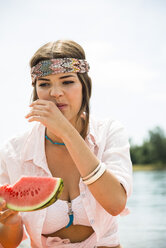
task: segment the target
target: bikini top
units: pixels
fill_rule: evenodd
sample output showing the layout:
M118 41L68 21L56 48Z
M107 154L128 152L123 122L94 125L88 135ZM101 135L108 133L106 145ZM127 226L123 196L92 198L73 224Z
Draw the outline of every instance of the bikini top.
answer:
M91 226L91 225L88 219L86 212L82 203L81 197L80 195L74 199L70 202L63 200L58 199L56 202L47 208L46 217L44 222L42 234L48 234L53 233L65 227L71 226L72 222L75 226L77 224L87 226Z

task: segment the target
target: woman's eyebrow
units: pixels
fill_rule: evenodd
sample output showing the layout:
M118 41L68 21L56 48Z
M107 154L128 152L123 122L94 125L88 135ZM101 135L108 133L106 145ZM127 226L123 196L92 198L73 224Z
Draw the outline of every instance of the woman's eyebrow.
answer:
M46 78L39 77L36 79L40 80L45 81L50 81L50 80Z
M60 79L62 79L70 77L77 77L74 75L68 75L60 77Z

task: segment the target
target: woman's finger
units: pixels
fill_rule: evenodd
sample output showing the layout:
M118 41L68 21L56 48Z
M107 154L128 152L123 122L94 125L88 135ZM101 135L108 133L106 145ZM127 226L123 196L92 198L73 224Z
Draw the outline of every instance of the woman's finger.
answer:
M45 110L43 109L48 110L49 109L47 105L41 105L37 104L37 105L32 106L32 109L37 110Z
M13 215L17 215L18 213L18 212L8 209L4 211L1 211L0 214L0 222L2 222L10 216Z
M49 102L51 101L41 99L37 99L37 100L33 102L28 106L33 107L35 105L45 105Z
M6 201L4 200L0 200L0 211L2 211L6 209L7 209L6 206Z
M43 110L34 109L30 111L25 117L25 118L34 117L35 116L36 117L41 116L39 117L46 116L47 116L47 112Z
M45 125L43 119L43 117L39 116L33 116L29 118L28 121L29 122L37 121L38 122L43 123L41 124Z

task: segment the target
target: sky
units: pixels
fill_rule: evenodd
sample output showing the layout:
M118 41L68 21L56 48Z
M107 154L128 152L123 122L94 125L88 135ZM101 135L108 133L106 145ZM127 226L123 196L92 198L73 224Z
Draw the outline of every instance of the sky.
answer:
M101 0L85 0L81 1L77 0L30 0L26 1L18 0L0 0L0 53L1 57L0 61L1 79L0 102L1 121L0 123L1 137L0 144L16 134L23 132L33 124L26 121L25 116L28 112L32 89L31 84L29 61L38 48L50 41L55 41L61 39L70 39L76 41L84 48L87 60L90 65L90 69L89 74L92 80L92 96L90 106L91 112L94 117L98 119L112 118L120 121L126 128L129 138L131 138L134 144L141 144L148 136L148 131L153 129L158 125L166 132L166 119L165 115L166 103L166 22L166 1L162 0Z

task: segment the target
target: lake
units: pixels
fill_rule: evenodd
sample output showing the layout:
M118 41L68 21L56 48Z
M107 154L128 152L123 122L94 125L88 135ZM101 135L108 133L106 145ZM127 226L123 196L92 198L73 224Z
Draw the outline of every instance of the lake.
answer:
M129 199L127 205L131 212L129 216L123 217L118 217L119 222L119 226L120 238L123 248L156 248L154 247L162 248L166 248L166 170L164 171L137 171L133 173L134 181L134 187L132 196ZM18 248L30 248L29 241L24 241Z
M154 247L162 248L166 248L166 171L138 171L134 173L134 188L132 196L128 201L128 206L131 212L128 216L119 218L120 226L120 232L121 244L123 244L123 248L156 248Z

